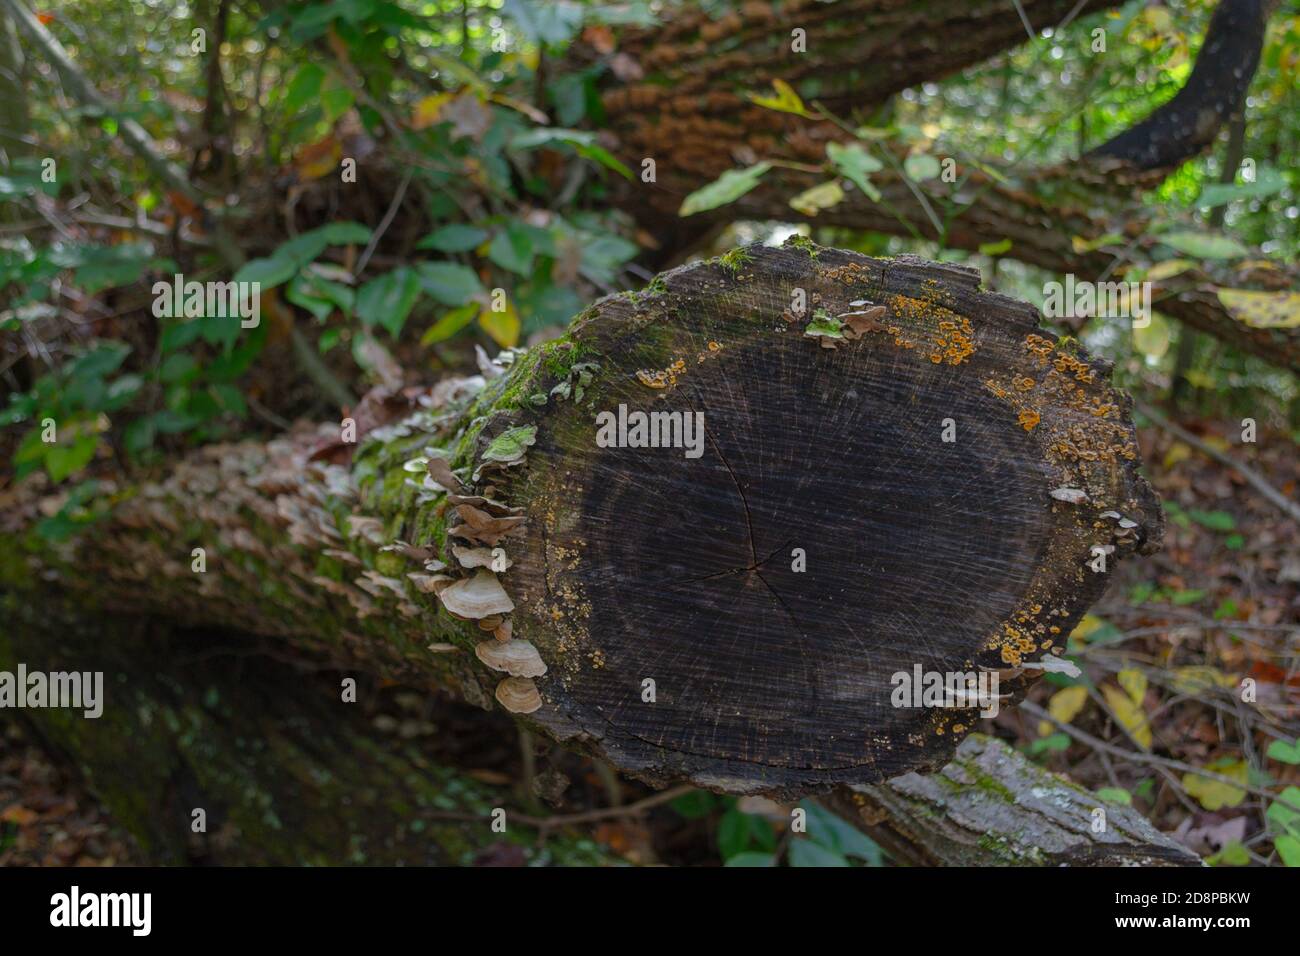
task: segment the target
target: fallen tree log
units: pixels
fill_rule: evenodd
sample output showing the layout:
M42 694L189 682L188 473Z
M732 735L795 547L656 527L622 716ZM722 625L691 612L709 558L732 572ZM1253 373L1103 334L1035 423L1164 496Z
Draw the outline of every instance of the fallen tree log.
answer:
M405 735L382 729L364 705L341 702L339 673L296 668L266 657L256 643L212 631L184 634L142 617L90 616L61 600L35 606L10 593L0 597L0 670L14 671L21 662L42 671L99 670L111 691L102 722L52 707L3 712L26 720L48 748L72 762L117 825L132 835L153 863L239 865L361 864L600 865L623 862L569 826L546 827L515 811L517 796L431 758ZM945 767L931 776L910 773L883 784L838 788L821 800L876 840L899 865L1198 865L1199 858L1159 832L1133 809L1107 804L991 737L972 733ZM204 812L204 828L195 833L194 810ZM490 722L476 733L501 733Z
M881 781L908 771L943 766L988 703L953 707L899 694L899 675L997 674L1009 700L1053 657L1122 554L1154 549L1163 531L1159 503L1141 476L1128 398L1110 387L1106 364L1038 329L1033 307L981 291L976 271L914 259L880 260L797 242L779 250L755 246L662 275L643 293L605 298L579 317L562 340L506 359L510 367L369 406L360 419L416 399L407 416L348 440L348 424L299 431L276 441L203 448L162 481L112 489L60 518L75 523L103 507L104 516L55 549L35 529L62 504L30 484L6 495L3 581L11 589L61 588L92 604L263 634L396 679L450 685L475 704L496 700L533 728L651 782L684 778L721 791L786 793Z
M162 622L139 616L91 615L57 597L35 605L10 592L0 595L0 671L15 672L19 664L44 672L102 672L106 696L101 717L86 720L78 710L53 707L0 710L0 719L23 719L51 751L69 761L118 826L133 836L151 865L603 865L623 862L579 832L558 825L542 840L511 811L517 800L508 788L476 780L396 730L381 730L370 705L379 692L364 685L357 703L344 701L338 672L297 668L264 655L253 641L210 630L181 634Z
M1108 803L1071 782L1036 765L998 739L974 733L960 744L952 762L933 775L909 773L879 785L861 785L835 791L826 802L878 841L897 862L910 865L979 866L1195 866L1201 863L1197 855L1157 830L1133 807Z

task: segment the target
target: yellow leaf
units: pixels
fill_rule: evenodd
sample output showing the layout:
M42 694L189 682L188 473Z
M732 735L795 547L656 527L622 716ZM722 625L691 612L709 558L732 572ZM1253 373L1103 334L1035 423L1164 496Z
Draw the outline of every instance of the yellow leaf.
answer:
M416 130L421 130L434 125L439 121L438 117L444 105L453 98L453 94L444 92L425 96L416 103L411 119L411 127Z
M1169 10L1161 6L1147 7L1141 11L1140 18L1145 21L1152 31L1159 33L1171 33L1173 26L1172 16Z
M1291 328L1300 326L1300 292L1272 292L1219 288L1216 294L1226 309L1237 319L1250 326L1257 328Z
M1170 447L1166 453L1163 460L1163 469L1168 470L1179 463L1190 458L1192 454L1192 450L1190 446L1180 441L1175 441Z
M1148 684L1147 677L1142 671L1134 669L1124 669L1117 673L1116 678L1121 687L1126 691L1134 703L1138 708L1142 706Z
M1083 684L1064 688L1053 695L1048 704L1048 711L1058 721L1068 724L1079 714L1087 700L1087 689Z
M505 311L494 311L485 305L479 313L479 324L501 348L512 348L517 344L521 330L521 322L513 304L507 300Z
M1145 713L1133 701L1129 696L1118 688L1110 685L1102 685L1101 689L1107 704L1113 715L1138 745L1144 749L1150 749L1152 742L1152 732Z
M1246 795L1246 791L1230 784L1187 772L1182 778L1183 785L1189 795L1193 796L1206 810L1215 811L1225 807L1234 807L1240 804ZM1243 783L1248 783L1248 769L1245 761L1225 758L1209 765L1204 769Z
M1091 634L1107 623L1104 619L1092 614L1085 614L1076 627L1070 636L1071 639L1081 642L1086 641Z
M801 99L788 83L780 79L774 79L772 83L777 95L773 97L765 97L751 94L747 97L756 105L782 112L790 113L806 117L810 116Z
M1146 280L1157 282L1170 278L1195 267L1197 263L1192 260L1175 258L1159 262L1146 271Z
M1189 665L1174 669L1172 673L1171 687L1177 694L1193 696L1217 688L1234 688L1237 684L1236 678L1208 665Z
M838 181L832 180L810 188L789 200L789 205L798 212L808 216L814 216L822 210L834 207L844 199L844 192Z
M493 93L488 97L491 101L522 113L539 125L549 125L549 117L542 111L527 103L500 93Z

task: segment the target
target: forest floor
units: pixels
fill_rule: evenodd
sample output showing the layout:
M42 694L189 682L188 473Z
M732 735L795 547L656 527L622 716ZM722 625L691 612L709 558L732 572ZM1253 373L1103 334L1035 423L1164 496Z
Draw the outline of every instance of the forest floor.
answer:
M1041 680L1027 700L1071 728L1069 732L1023 707L1004 712L981 729L1007 739L1050 768L1111 799L1132 803L1158 827L1216 864L1278 863L1269 827L1280 811L1267 797L1187 772L1198 767L1273 793L1300 784L1300 766L1285 745L1268 755L1273 740L1296 741L1300 710L1300 529L1231 470L1154 425L1140 431L1147 474L1163 498L1169 523L1161 552L1124 563L1107 593L1074 633L1071 643L1087 679L1071 688ZM652 792L556 747L543 751L528 780L514 726L501 717L392 688L372 719L377 730L419 740L432 757L486 784L514 789L514 799L532 812L564 814L633 804ZM0 722L0 865L111 865L148 863L78 780L13 720ZM633 808L582 825L591 838L631 863L712 866L720 863L719 829L723 815L733 810L760 816L779 829L789 812L763 801L714 798L701 792L640 813ZM1182 418L1182 426L1261 475L1291 500L1300 486L1300 458L1290 435L1262 433L1248 445L1206 423ZM1244 677L1255 681L1255 702L1243 703L1240 689ZM479 865L507 865L520 861L485 853Z

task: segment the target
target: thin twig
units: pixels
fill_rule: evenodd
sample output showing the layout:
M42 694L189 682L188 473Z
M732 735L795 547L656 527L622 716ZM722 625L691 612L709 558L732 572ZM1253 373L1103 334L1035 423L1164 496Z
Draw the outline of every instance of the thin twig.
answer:
M1167 418L1160 412L1140 399L1134 398L1134 406L1155 424L1219 463L1236 471L1264 497L1295 521L1300 522L1300 506L1286 497L1256 471L1206 443L1181 426Z
M1189 773L1219 782L1281 804L1300 813L1300 807L1263 788L1191 765L1184 762L1137 751L1127 750L1104 741L1054 717L1045 710L1026 700L1019 705L1019 709L1045 720L1076 740L1096 749L1103 750L1132 762Z
M672 801L688 793L694 792L697 788L688 784L665 790L631 804L540 818L523 814L511 814L509 818L526 826L544 831L563 826L601 821L614 818L635 816L653 808ZM481 815L451 811L433 811L424 815L430 818L463 822L480 822L485 818Z
M364 271L380 240L391 224L399 209L412 179L413 173L408 167L382 220L374 231L353 272L353 280L356 281Z

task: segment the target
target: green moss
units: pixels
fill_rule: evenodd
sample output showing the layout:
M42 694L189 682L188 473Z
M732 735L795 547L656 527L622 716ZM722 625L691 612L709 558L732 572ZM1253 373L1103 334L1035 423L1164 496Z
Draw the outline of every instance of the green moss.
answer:
M1016 801L1015 794L1003 784L984 772L972 761L966 761L959 764L972 780L972 786L988 793L996 795L999 799L1013 805Z
M752 261L752 256L746 247L737 247L722 255L718 261L723 268L735 275L745 263Z
M785 245L806 251L812 259L817 259L819 252L819 248L809 237L797 234L789 237L786 241Z

